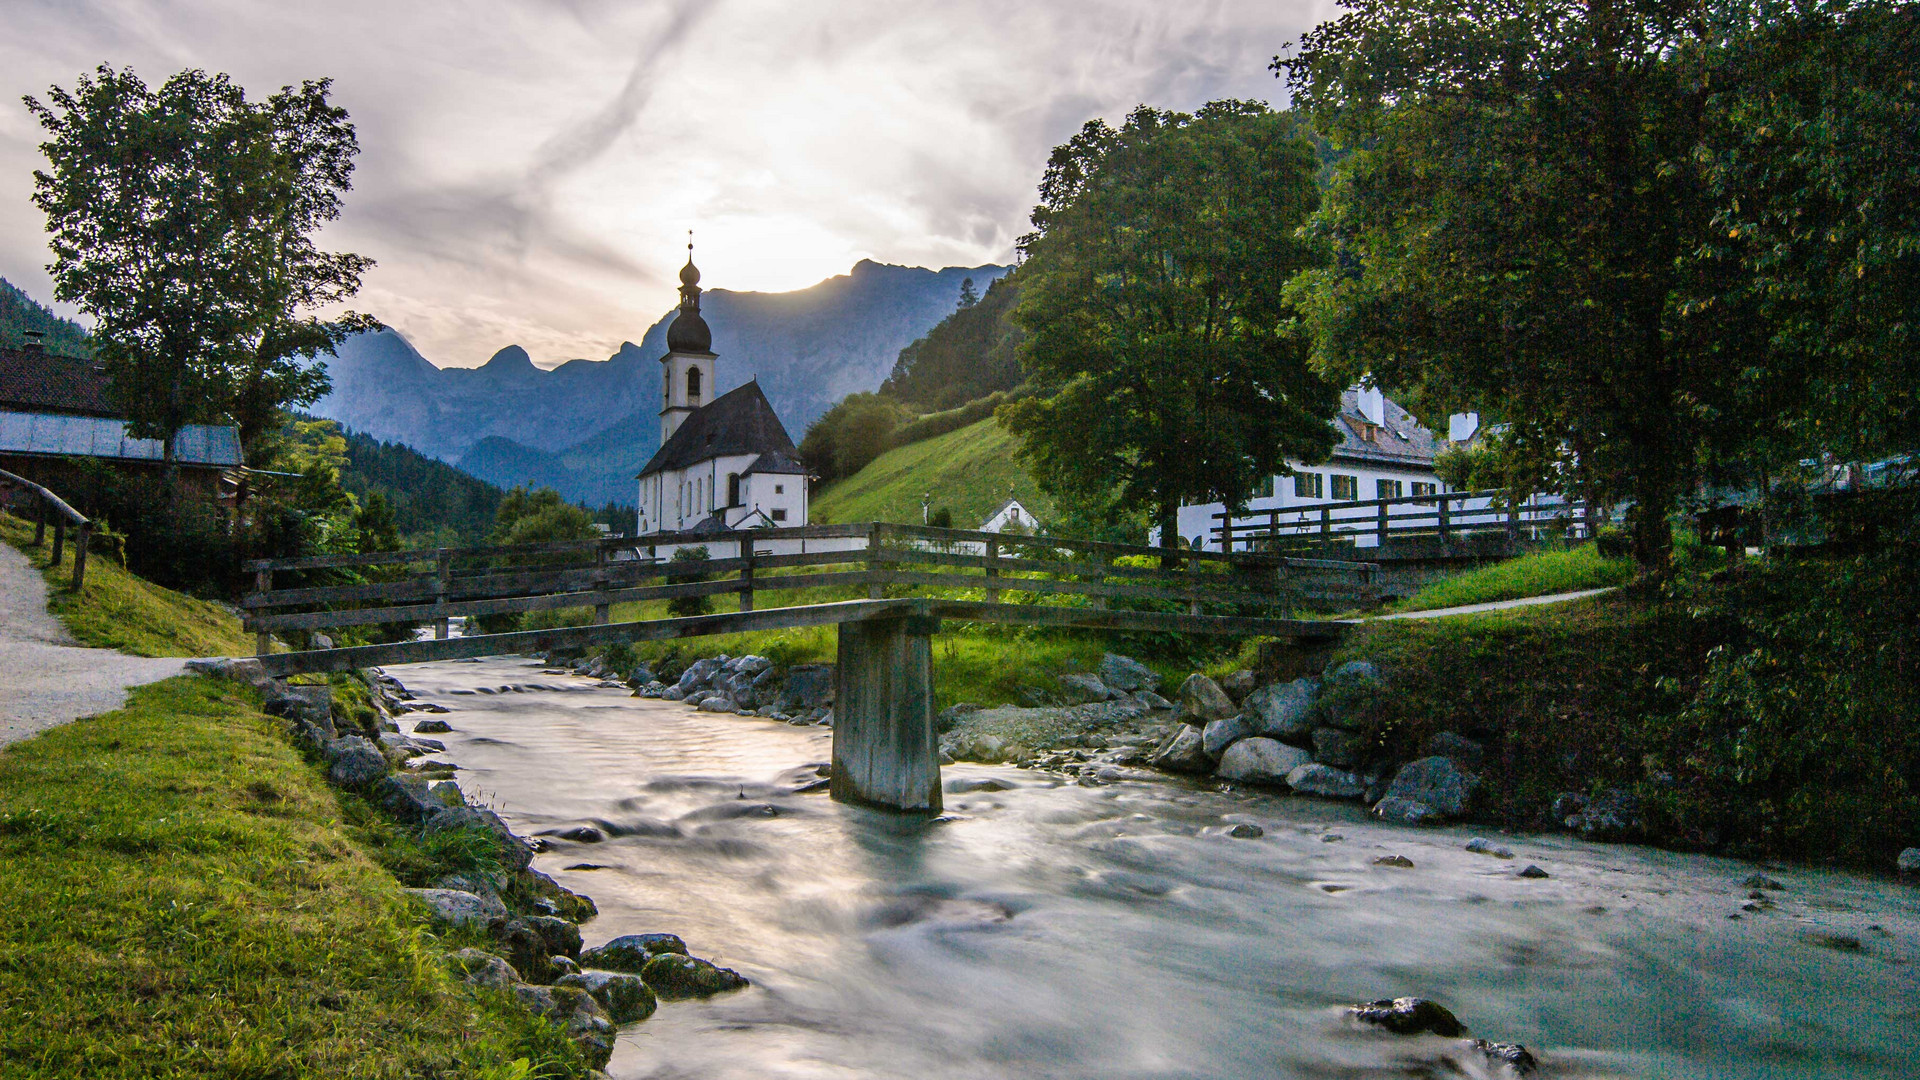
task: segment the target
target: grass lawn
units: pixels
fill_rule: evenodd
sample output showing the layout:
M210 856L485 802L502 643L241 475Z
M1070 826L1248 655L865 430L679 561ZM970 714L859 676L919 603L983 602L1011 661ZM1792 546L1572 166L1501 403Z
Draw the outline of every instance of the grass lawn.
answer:
M1015 439L992 417L950 433L900 447L883 454L853 476L837 482L812 500L811 519L814 523L853 523L873 521L918 524L922 521L921 499L928 496L932 507L950 509L955 529L976 529L1012 494L1044 521L1052 516L1052 502L1014 460Z
M49 585L49 607L80 643L147 657L251 655L254 643L241 630L239 619L220 606L157 586L132 574L100 552L90 553L84 591L77 596L69 588L74 548L70 543L61 567L50 566L51 540L38 549L28 546L33 534L32 524L0 512L0 539L21 550L42 573Z
M1634 579L1635 568L1631 559L1601 557L1595 545L1590 543L1567 549L1541 551L1480 568L1429 585L1393 607L1394 611L1420 611L1623 585Z
M344 824L336 797L241 687L184 676L134 690L127 709L63 726L0 752L0 1033L0 1077L509 1077L526 1074L518 1058L562 1076L579 1068L570 1045L503 998L467 990L441 970L438 947L394 878L370 860Z

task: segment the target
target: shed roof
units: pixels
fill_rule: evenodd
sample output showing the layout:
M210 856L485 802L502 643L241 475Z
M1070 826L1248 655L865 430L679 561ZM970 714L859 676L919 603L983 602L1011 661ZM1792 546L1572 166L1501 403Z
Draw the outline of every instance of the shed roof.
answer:
M720 456L784 454L798 461L797 449L756 381L750 381L690 413L638 475L644 477L671 469L681 469Z
M0 453L58 456L83 456L122 460L161 462L164 457L162 440L130 438L126 422L112 418L45 413L0 411ZM202 467L240 467L242 458L236 430L227 426L191 425L181 428L175 439L175 459L180 465Z
M0 409L110 417L124 415L113 403L109 394L110 380L104 368L91 360L43 352L0 347Z

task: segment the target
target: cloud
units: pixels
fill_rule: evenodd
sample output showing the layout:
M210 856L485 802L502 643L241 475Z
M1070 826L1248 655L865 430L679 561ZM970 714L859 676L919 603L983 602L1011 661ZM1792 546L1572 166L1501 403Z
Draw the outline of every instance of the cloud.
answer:
M475 364L515 340L543 363L609 353L668 309L686 228L695 228L706 282L731 289L793 289L847 269L858 258L936 266L1009 260L1049 150L1094 115L1117 118L1138 102L1187 109L1221 96L1280 98L1266 61L1326 12L1323 0L1278 5L1258 0L1066 0L1048 5L1027 0L842 0L823 6L779 0L424 0L267 6L243 0L15 0L0 48L0 274L46 298L44 225L28 201L39 133L14 101L110 60L156 81L186 65L230 72L256 94L325 74L358 126L363 152L346 213L326 240L379 260L357 304L401 329L436 363Z

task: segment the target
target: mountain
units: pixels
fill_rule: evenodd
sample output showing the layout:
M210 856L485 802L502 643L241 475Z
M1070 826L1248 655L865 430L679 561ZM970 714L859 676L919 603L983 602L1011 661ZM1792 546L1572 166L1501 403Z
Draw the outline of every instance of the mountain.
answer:
M395 331L356 335L328 363L334 390L312 410L376 438L404 443L501 486L527 482L551 484L574 500L630 502L632 476L658 446L658 357L664 353L669 310L643 336L603 361L575 360L544 371L519 346L507 346L478 369L436 368ZM789 431L796 434L847 392L874 389L888 376L901 350L954 312L964 278L983 288L1009 269L994 265L934 270L861 261L850 272L794 292L766 293L711 289L702 295L702 314L714 333L717 395L757 377Z
M25 332L38 330L45 335L41 342L50 353L72 356L90 356L92 352L86 329L73 321L60 318L4 278L0 278L0 347L17 348L26 343Z

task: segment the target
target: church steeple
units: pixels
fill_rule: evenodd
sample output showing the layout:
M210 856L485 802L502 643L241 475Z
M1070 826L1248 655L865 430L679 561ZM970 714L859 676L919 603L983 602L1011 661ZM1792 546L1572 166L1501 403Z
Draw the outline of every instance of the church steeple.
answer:
M715 393L711 331L699 313L700 274L693 262L691 232L689 232L687 263L679 273L681 302L677 314L667 330L667 354L661 358L663 370L662 444L672 436L686 416L712 399Z

